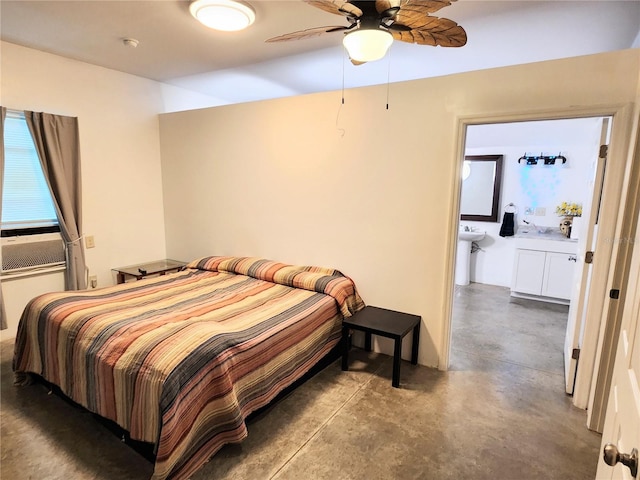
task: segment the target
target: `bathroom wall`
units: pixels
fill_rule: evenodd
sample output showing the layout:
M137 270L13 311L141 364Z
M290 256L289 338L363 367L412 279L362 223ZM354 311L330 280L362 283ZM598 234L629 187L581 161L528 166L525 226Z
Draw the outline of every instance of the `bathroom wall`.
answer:
M514 237L500 237L499 233L505 207L509 202L516 205L516 225L522 226L524 219L538 226L558 228L561 219L556 213L556 206L565 200L583 204L584 216L588 215L593 187L592 182L599 146L602 118L588 118L584 119L559 120L470 126L467 131L466 155L503 154L503 174L500 203L499 223L461 221L465 225L471 225L487 232L486 238L479 243L481 250L472 254L470 276L472 282L510 287L515 249ZM518 163L518 159L524 155L564 155L568 162L561 166L525 166ZM531 209L535 213L527 214L527 209Z

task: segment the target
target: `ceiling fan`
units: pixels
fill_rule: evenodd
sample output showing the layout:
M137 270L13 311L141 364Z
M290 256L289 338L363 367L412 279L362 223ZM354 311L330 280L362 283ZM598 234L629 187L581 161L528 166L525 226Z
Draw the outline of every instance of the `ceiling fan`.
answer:
M352 63L356 65L382 58L394 39L405 42L426 45L448 47L460 47L466 44L467 38L465 30L454 21L444 18L435 17L430 14L450 5L453 0L378 0L361 1L353 0L349 2L342 0L302 0L310 5L328 12L346 17L349 26L330 26L318 27L290 33L268 39L266 42L277 42L309 38L332 32L345 32L343 43L349 54Z

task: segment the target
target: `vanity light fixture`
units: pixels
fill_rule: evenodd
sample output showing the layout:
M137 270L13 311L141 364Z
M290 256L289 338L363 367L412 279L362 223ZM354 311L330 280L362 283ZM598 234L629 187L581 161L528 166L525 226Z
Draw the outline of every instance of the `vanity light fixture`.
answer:
M204 25L215 30L228 31L238 31L246 28L255 22L255 12L251 6L243 2L232 0L193 0L189 8L191 14Z
M518 159L519 164L532 166L533 165L537 165L540 161L540 164L547 165L555 165L556 163L560 165L565 164L567 160L565 156L559 155L528 155L526 154Z
M393 36L389 31L378 28L361 28L344 35L343 44L346 49L351 60L359 62L368 62L378 60L384 57L393 42Z

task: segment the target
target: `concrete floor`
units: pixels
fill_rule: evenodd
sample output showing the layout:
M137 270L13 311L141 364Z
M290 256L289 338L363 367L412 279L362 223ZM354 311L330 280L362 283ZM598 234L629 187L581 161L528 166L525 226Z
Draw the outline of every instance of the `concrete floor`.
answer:
M510 302L508 289L475 284L456 288L451 370L447 372L403 363L400 389L391 388L391 357L353 349L349 372L342 372L337 361L249 423L249 437L244 443L225 447L194 475L193 480L249 479L253 480L442 479L512 480L539 479L585 480L594 478L601 436L585 429L586 413L573 407L563 392L562 348L568 308L531 302ZM42 386L13 387L11 369L12 341L3 341L1 346L1 446L0 477L4 479L149 479L153 465L123 443L87 413L50 394Z

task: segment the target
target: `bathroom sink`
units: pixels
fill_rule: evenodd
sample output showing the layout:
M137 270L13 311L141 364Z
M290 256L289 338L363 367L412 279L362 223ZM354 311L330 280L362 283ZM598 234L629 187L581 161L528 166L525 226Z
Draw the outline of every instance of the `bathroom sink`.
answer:
M487 232L481 231L466 230L461 228L458 234L458 243L455 273L455 281L456 285L468 285L470 282L470 271L471 243L485 238Z
M478 241L483 240L487 232L479 231L469 231L459 230L458 241L469 241L467 242Z

